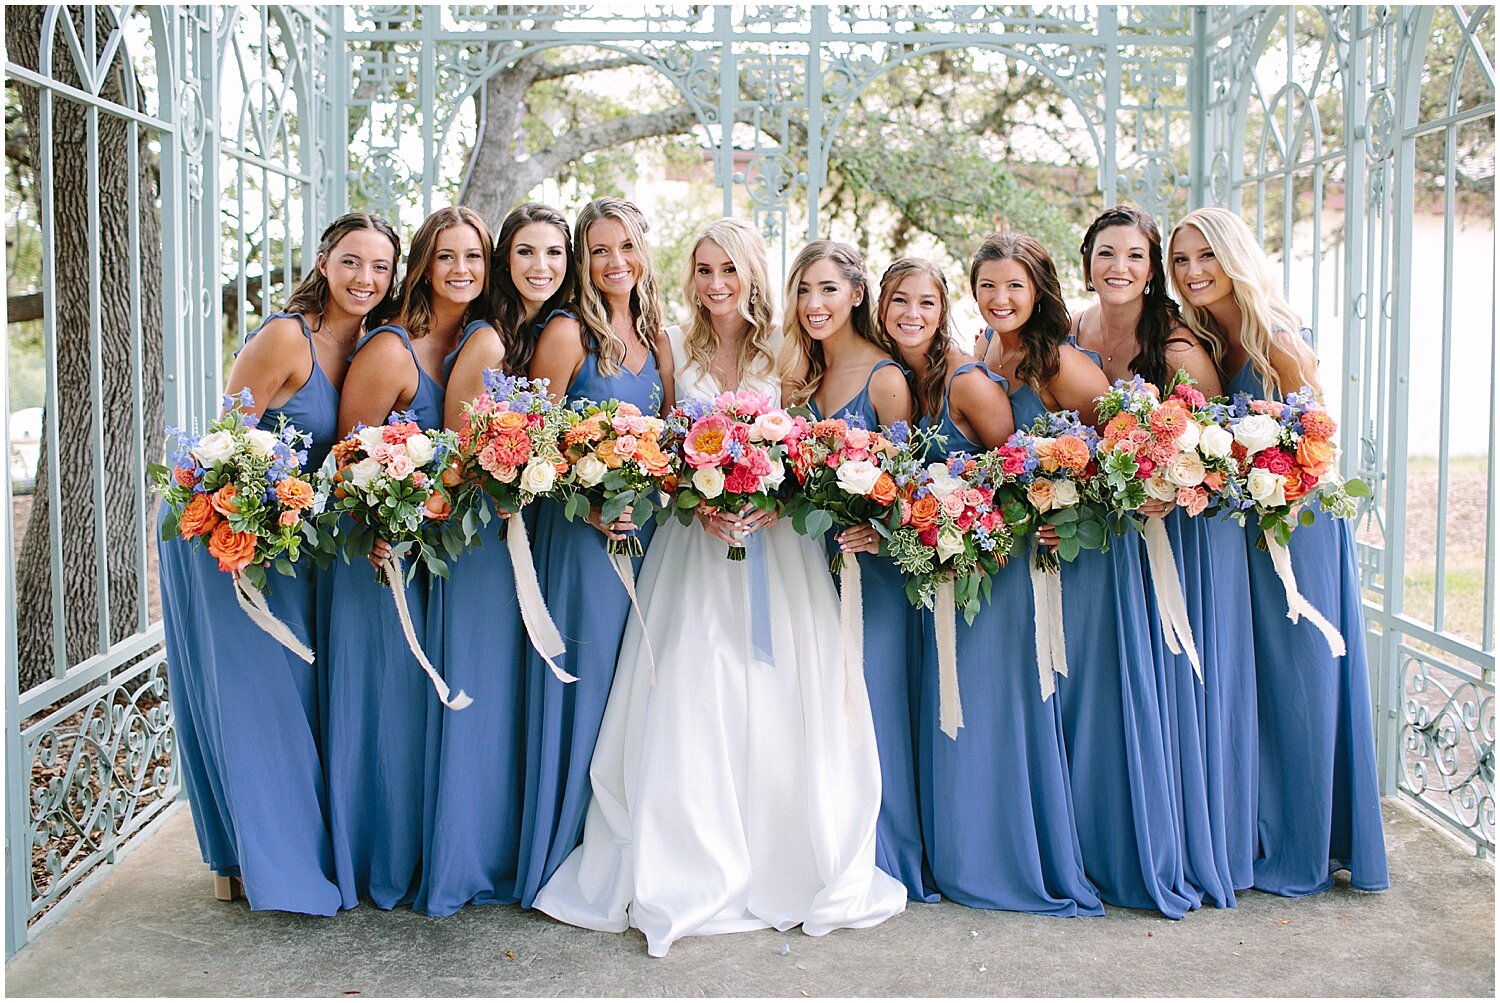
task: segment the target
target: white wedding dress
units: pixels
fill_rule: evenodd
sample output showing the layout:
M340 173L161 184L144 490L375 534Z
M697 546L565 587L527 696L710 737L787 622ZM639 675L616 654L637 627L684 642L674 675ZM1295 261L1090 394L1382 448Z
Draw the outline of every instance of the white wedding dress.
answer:
M645 934L650 955L660 957L682 936L801 926L810 935L877 924L905 910L905 887L875 865L876 820L882 793L870 706L861 674L845 672L836 593L822 547L781 521L751 536L747 561L729 561L724 541L673 520L657 531L641 568L637 589L650 644L631 615L590 771L593 794L582 842L540 891L534 906L561 921L595 930L621 933L633 925ZM671 328L678 396L713 398L718 392L710 376L688 365L681 330ZM780 388L761 380L744 387L777 396Z

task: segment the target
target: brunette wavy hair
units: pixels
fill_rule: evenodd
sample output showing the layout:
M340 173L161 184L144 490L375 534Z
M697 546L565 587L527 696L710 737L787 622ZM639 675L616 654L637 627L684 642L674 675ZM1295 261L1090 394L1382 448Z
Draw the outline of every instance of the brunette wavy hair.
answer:
M971 293L976 295L979 268L988 261L1015 260L1025 269L1035 291L1035 303L1032 313L1019 332L1024 354L1016 368L1017 378L1037 389L1044 386L1059 372L1059 347L1067 341L1071 325L1071 319L1061 292L1055 265L1045 248L1034 238L1024 234L1007 232L993 234L984 241L976 252L969 271Z
M927 371L916 380L915 393L918 416L935 420L941 411L946 387L948 350L952 346L951 307L948 285L942 270L931 261L913 257L903 257L892 263L882 275L876 316L881 330L888 333L887 317L895 292L906 278L913 275L924 275L933 281L939 292L940 315L936 331L923 353Z
M338 217L323 232L320 238L315 259L315 267L306 274L292 291L283 312L314 313L318 315L320 324L327 305L329 290L327 278L316 266L325 264L343 238L349 234L361 230L374 230L389 239L393 248L391 280L383 297L366 316L376 321L391 314L395 307L397 286L395 271L401 256L401 241L391 224L378 215L361 212L351 212Z
M827 259L833 262L844 279L862 291L860 302L851 309L851 324L856 334L894 359L899 358L899 347L875 322L870 283L863 258L857 249L846 243L821 239L806 245L791 264L787 281L783 326L785 334L780 363L781 375L791 389L790 400L793 405L805 404L817 393L827 369L822 343L813 339L803 327L797 307L797 288L806 269L816 262Z
M1161 235L1153 217L1129 205L1118 205L1104 211L1091 223L1084 236L1079 251L1087 288L1094 291L1090 275L1094 246L1099 233L1111 227L1128 226L1138 229L1147 239L1151 276L1144 289L1144 303L1136 334L1140 349L1130 364L1133 372L1157 387L1165 387L1171 375L1167 372L1166 345L1174 329L1186 328L1176 303L1168 294Z
M398 302L397 315L411 338L415 340L426 336L431 322L433 291L428 272L435 256L438 235L451 228L465 225L475 228L481 247L490 248L492 243L488 227L477 212L465 206L454 206L435 211L421 225L413 237ZM491 269L486 267L480 295L470 302L460 322L461 328L489 310Z
M503 347L505 367L508 373L524 375L528 370L535 348L537 333L526 320L526 304L510 272L509 257L517 234L523 227L535 223L555 226L562 234L565 258L565 274L559 287L540 309L537 318L544 321L554 310L564 308L573 302L577 281L576 263L573 254L571 230L566 218L556 209L538 202L525 202L513 208L502 222L491 259L492 280L489 312L493 319Z

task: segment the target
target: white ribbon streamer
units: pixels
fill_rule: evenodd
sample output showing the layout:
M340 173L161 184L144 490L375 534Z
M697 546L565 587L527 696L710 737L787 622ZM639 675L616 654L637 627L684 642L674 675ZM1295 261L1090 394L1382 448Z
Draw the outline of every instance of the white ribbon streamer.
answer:
M398 617L410 650L430 679L441 702L450 709L461 710L472 704L474 700L461 690L450 698L450 689L430 663L415 635L401 580L403 576L402 565L399 557L391 556L380 565L391 591L398 613Z
M1172 546L1162 518L1148 518L1142 535L1145 541L1150 573L1163 632L1169 650L1174 654L1182 654L1185 650L1199 681L1203 682L1203 674L1192 631Z
M1289 550L1277 542L1270 531L1265 531L1264 537L1274 568L1285 589L1288 607L1287 616L1294 624L1304 615L1322 633L1334 658L1346 655L1346 645L1341 633L1302 595L1297 587Z
M634 572L631 556L624 554L609 554L610 562L627 594L633 611L640 625L643 641L652 670L651 685L656 686L656 660L649 636L649 631L638 601L634 578Z
M934 613L936 639L938 656L940 729L951 739L956 739L957 730L963 726L956 658L956 609L954 584L951 578L938 584Z
M301 643L289 627L277 618L271 611L262 593L239 573L235 573L232 580L237 600L249 619L307 664L313 664L315 657L313 652Z
M554 659L565 653L565 645L559 631L551 617L541 593L524 524L518 513L506 520L505 532L507 549L511 559L519 609L531 644L557 678L564 683L576 682L577 678L560 667Z
M1030 569L1034 611L1034 634L1041 698L1045 702L1056 690L1055 675L1068 676L1062 609L1061 571L1049 572L1037 566L1035 555L1037 544L1033 539Z
M860 563L856 554L842 554L840 562L840 620L845 672L845 697L846 707L852 706L855 683L863 676L864 643L862 581Z

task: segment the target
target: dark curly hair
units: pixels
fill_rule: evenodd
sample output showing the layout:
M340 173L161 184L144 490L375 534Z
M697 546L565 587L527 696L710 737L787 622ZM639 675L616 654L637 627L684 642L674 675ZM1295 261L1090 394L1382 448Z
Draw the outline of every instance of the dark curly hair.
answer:
M1036 388L1044 387L1059 371L1059 347L1067 341L1072 321L1061 293L1055 265L1045 248L1034 238L1024 234L1007 232L993 234L984 241L974 255L969 272L971 293L976 295L979 268L988 261L1015 260L1026 270L1036 293L1034 310L1019 332L1024 354L1016 368L1017 379Z
M1166 346L1173 330L1184 326L1177 304L1167 293L1162 242L1158 227L1150 215L1128 205L1118 205L1104 211L1091 224L1086 232L1079 250L1087 288L1093 292L1090 264L1098 234L1109 227L1128 226L1136 228L1147 238L1151 274L1144 291L1144 303L1136 334L1140 350L1130 363L1132 371L1153 385L1164 388L1171 374L1167 373Z

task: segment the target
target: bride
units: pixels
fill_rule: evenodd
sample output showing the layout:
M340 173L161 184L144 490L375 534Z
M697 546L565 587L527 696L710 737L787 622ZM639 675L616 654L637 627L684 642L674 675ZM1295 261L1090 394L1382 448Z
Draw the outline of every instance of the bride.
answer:
M638 590L646 638L637 619L631 618L590 771L593 793L582 841L535 899L535 907L569 924L614 933L633 925L645 934L651 956L662 957L679 937L798 926L808 935L872 926L905 909L905 888L875 865L876 820L882 794L872 721L863 677L844 671L837 598L820 544L797 535L790 524L760 513L699 515L697 526L669 522L658 532L641 567ZM753 226L724 218L704 226L692 247L684 289L694 312L686 330L668 329L682 397L709 398L735 388L781 397L774 363L780 342L768 296L765 243ZM725 544L743 536L749 557L740 563L725 559Z

